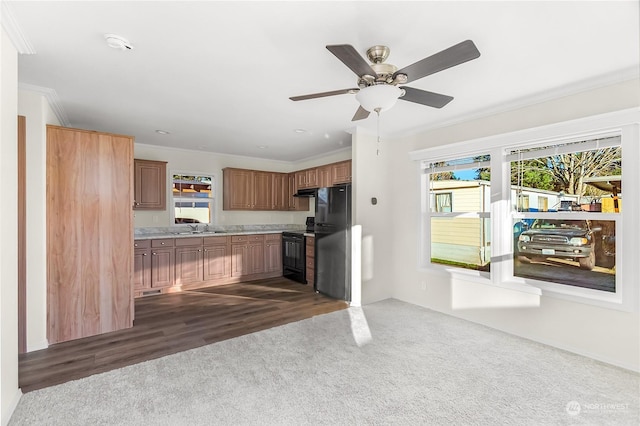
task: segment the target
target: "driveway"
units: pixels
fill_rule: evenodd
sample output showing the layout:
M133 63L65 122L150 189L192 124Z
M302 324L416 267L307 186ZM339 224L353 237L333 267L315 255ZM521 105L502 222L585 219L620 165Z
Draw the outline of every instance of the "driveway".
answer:
M578 262L565 259L556 258L552 258L529 260L525 258L515 257L514 262L514 275L519 277L530 278L587 288L595 289L604 291L615 292L615 268L605 268L597 266L591 271L580 269Z

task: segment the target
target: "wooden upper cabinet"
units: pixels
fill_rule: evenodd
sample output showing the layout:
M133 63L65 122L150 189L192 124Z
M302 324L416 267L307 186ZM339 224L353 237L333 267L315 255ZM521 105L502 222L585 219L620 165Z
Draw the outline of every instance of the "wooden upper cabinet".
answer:
M272 198L273 202L272 209L280 211L289 210L289 185L288 174L284 173L272 173Z
M272 187L273 173L269 172L255 171L253 173L253 199L251 208L254 210L272 210L273 206Z
M307 188L317 188L319 187L318 176L318 170L317 168L313 168L311 169L307 169L306 172L306 182Z
M228 168L223 169L223 210L251 210L253 202L253 188L254 182L252 170Z
M307 175L305 170L301 171L299 171L295 172L296 186L297 189L303 189L307 188Z
M289 210L288 199L288 191L289 185L288 178L288 174L282 173L230 168L223 169L223 210L279 210L284 211Z
M139 210L166 210L166 162L158 161L134 159L134 209Z
M318 179L318 187L320 188L333 186L332 173L332 165L326 165L317 168L318 172L317 171Z
M48 340L51 344L127 328L133 325L133 275L134 269L133 214L131 203L133 199L133 137L52 126L47 126L46 181L47 310ZM138 258L139 267L144 267L145 261ZM142 286L146 277L136 277Z
M333 185L346 183L350 183L352 180L352 172L351 174L352 166L352 161L350 160L340 162L331 164L332 170L332 183Z
M288 202L288 210L295 211L309 211L309 198L305 197L295 197L294 194L296 194L298 189L297 180L297 173L290 173L288 176L288 190L287 194Z

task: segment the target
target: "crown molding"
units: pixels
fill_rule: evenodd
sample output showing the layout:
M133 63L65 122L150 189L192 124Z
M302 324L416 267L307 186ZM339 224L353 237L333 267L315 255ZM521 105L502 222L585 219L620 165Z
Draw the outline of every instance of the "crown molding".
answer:
M63 127L70 127L70 122L62 105L56 91L53 89L48 88L24 83L19 83L18 89L37 93L45 97L49 105L52 109L57 118Z
M454 117L448 120L418 127L399 132L393 134L392 137L407 137L441 128L447 127L507 112L577 94L632 80L636 80L640 78L640 72L638 66L633 66L611 73L579 81L559 87L543 92L513 100L513 101L491 106Z
M35 54L36 52L31 44L22 31L22 30L14 17L14 15L7 1L1 1L1 11L0 9L1 17L2 27L6 32L19 54Z

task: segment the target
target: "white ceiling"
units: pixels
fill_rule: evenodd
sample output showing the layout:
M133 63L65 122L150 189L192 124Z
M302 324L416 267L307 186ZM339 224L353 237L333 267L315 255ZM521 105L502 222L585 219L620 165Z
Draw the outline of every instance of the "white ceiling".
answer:
M356 76L324 47L329 44L351 44L363 55L371 45L383 44L392 48L388 62L401 68L467 39L472 39L482 54L479 58L408 84L409 86L453 96L454 100L441 110L403 101L381 115L380 130L383 136L403 134L561 94L638 76L640 49L639 1L530 1L316 2L114 1L31 2L8 2L16 26L36 53L19 57L19 83L52 90L68 126L133 135L139 143L290 161L312 157L350 146L351 119L359 105L352 94L295 102L288 100L290 96L356 87ZM136 49L121 52L107 47L103 35L110 32L126 37ZM376 115L356 124L375 132ZM172 133L164 136L154 132L159 128ZM296 133L293 129L306 129L307 133Z

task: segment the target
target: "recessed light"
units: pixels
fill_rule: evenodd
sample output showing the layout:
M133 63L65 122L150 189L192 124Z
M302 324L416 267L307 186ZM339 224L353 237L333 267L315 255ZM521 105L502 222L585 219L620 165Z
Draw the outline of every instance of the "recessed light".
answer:
M268 149L268 146L264 145L261 145L257 147L260 149Z
M169 131L161 130L155 130L156 133L163 135L169 135L170 133Z
M104 37L106 41L108 46L115 49L124 50L132 50L133 46L128 40L121 36L114 34L105 34Z
M306 129L298 128L293 130L295 131L293 132L300 133L306 133L307 131Z

